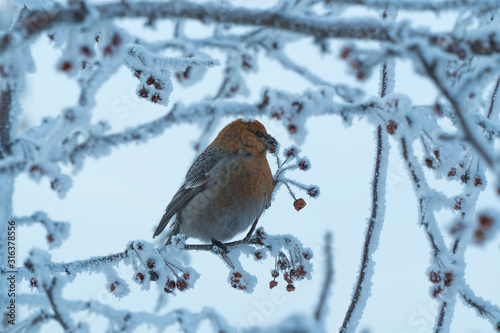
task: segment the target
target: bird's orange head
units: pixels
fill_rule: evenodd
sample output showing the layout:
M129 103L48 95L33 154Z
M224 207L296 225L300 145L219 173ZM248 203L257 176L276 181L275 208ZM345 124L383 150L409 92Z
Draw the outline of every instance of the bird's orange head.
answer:
M278 143L275 138L268 134L266 129L259 121L255 120L244 121L244 120L240 118L232 122L222 129L212 144L230 151L235 152L243 148L252 154L264 154L268 150L274 151Z

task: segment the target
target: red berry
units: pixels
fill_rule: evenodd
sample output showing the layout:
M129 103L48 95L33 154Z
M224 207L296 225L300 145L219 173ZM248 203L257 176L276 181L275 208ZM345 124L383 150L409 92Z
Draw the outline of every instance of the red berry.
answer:
M442 292L442 288L439 286L435 288L434 288L432 296L435 298Z
M286 157L296 156L296 149L292 147L288 149L287 150L285 153Z
M44 170L38 165L32 165L30 169L30 173L38 173L43 175L44 174Z
M474 242L479 244L483 242L484 242L485 238L486 238L486 234L485 234L484 230L480 229L476 229L474 232Z
M38 287L38 282L36 278L32 277L30 280L30 283L31 287L36 287L34 288Z
M161 96L159 94L155 94L151 97L151 101L154 103L157 103L162 100Z
M488 229L493 225L494 221L490 216L484 215L480 215L479 218L479 226L484 229Z
M103 53L104 53L104 56L111 56L113 54L113 50L112 50L111 46L107 45L109 46L106 46Z
M50 243L54 242L54 236L51 234L50 233L47 237L48 242Z
M297 127L295 125L291 124L288 126L288 130L290 134L296 134L297 132Z
M183 279L179 279L176 284L178 290L181 291L185 290L187 287L187 282Z
M153 281L157 281L159 278L159 276L157 272L152 270L150 272L149 270L150 280Z
M176 282L173 280L169 280L171 279L167 280L166 285L166 287L172 290L176 288Z
M273 118L280 119L281 117L281 115L276 111L272 111L271 113L271 117Z
M309 188L307 192L309 196L313 197L313 198L318 196L319 192L317 188L311 187L313 188Z
M300 169L304 171L308 170L310 167L310 166L307 160L302 160L298 162L299 169Z
M274 278L278 277L279 276L279 272L276 270L272 270L271 272L271 276Z
M392 120L391 120L387 123L386 128L387 132L392 135L396 132L395 131L398 127L397 123Z
M482 185L483 183L482 184L482 179L478 176L476 176L474 182L474 186L476 186L477 187Z
M298 211L299 211L305 207L306 206L306 202L301 198L300 198L296 200L295 199L293 206L294 204L294 208Z
M148 259L147 262L147 264L146 264L149 269L153 269L154 268L156 264L154 259Z
M442 108L440 104L436 103L435 105L434 103L433 109L434 113L438 116L442 116L443 115Z
M344 47L341 52L341 58L343 59L347 59L351 54L353 50L351 49L353 48L348 47Z
M277 286L278 284L278 282L274 281L270 281L269 285L270 289L271 289Z
M259 251L255 252L254 253L254 254L257 260L258 258L258 260L262 259L262 253Z
M151 76L146 80L146 84L149 85L153 85L155 82L154 78Z
M73 110L72 109L68 109L64 111L64 116L65 120L70 121L68 122L73 122L75 119L75 114Z
M287 292L291 292L295 290L295 288L293 284L289 283L286 288Z
M60 68L61 70L66 72L70 71L73 67L73 66L72 62L68 61L65 61L61 63Z
M448 175L448 177L451 177L455 176L457 172L456 168L452 167L449 172Z
M295 101L295 102L292 103L292 106L296 108L296 113L300 113L302 111L303 107L303 103Z
M160 90L164 89L163 88L163 85L161 81L157 80L158 81L155 81L154 85L155 89Z
M453 273L450 271L449 271L445 273L445 277L444 284L446 286L450 286L452 281L453 281Z
M145 98L147 98L149 94L149 91L144 87L141 89L140 89L138 93L140 97Z
M87 46L82 46L80 49L80 53L85 56L88 57L89 57L93 54L92 53L91 49Z
M439 150L434 150L434 154L437 160L440 161L440 154Z
M190 276L191 275L187 272L186 271L183 275L183 277L185 280L189 280Z
M121 44L122 40L121 36L117 33L114 33L114 34L112 38L112 44L115 46L119 46Z
M111 292L114 292L116 288L114 283L112 283L109 288Z
M438 272L432 271L431 272L429 278L432 283L439 283L441 280L441 278Z
M428 158L425 158L425 162L428 168L435 169L437 168L433 165L433 159L429 158L431 157L426 157Z
M135 280L141 283L143 283L145 276L144 278L144 274L143 274L139 272L139 273L136 274Z

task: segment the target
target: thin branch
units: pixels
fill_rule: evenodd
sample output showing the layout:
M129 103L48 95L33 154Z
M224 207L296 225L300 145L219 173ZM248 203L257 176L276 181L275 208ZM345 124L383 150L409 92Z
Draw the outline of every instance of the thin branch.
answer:
M380 9L386 10L388 8L393 8L405 11L447 11L467 8L472 9L477 9L488 10L500 8L500 5L497 0L442 0L438 1L432 0L429 1L413 0L339 0L326 0L327 3L343 4L348 5L361 5L364 7Z
M132 244L124 251L104 256L90 258L83 260L77 260L66 263L56 263L52 262L48 264L48 268L54 273L74 274L72 273L83 270L94 270L107 264L116 265L122 261L130 257L136 250ZM242 244L249 244L260 247L263 249L273 250L270 246L263 245L259 244L258 240L253 238L248 239L244 239L226 243L221 243L226 247L235 247ZM210 251L218 254L221 252L216 250L212 244L185 244L184 249L187 250L195 250ZM18 271L20 277L27 279L30 275L27 268L19 267L15 269ZM0 275L6 275L10 270L3 266L0 266ZM164 252L165 248L155 248L154 252L160 254ZM254 231L255 227L253 227L252 232Z
M360 269L354 292L348 309L342 325L339 332L343 333L348 332L354 332L359 322L352 323L351 320L355 312L359 312L364 310L364 304L370 292L370 283L365 281L365 278L371 279L373 273L369 266L373 265L372 258L377 246L377 241L383 221L383 211L385 191L384 185L386 180L380 177L386 177L386 172L388 153L389 149L386 146L388 143L387 135L382 132L382 128L379 124L377 131L377 149L375 166L372 187L372 212L366 232Z
M323 40L329 38L336 38L379 41L397 43L391 37L391 32L407 27L403 24L385 24L370 17L366 17L358 19L359 24L353 26L353 19L346 20L316 17L305 17L274 9L254 10L241 7L224 7L210 3L198 4L187 2L168 2L164 3L146 2L122 2L94 5L101 20L111 20L117 18L146 18L151 20L187 18L194 19L204 22L230 23L235 24L278 29L311 36L318 40ZM31 11L23 21L13 29L12 33L22 33L27 39L62 24L75 24L83 22L91 12L82 2L79 7L59 7L51 11ZM454 37L457 41L466 43L473 54L484 55L500 52L500 46L496 43L494 34L484 41L472 38L464 40ZM439 35L408 29L408 37L420 37L435 45L440 37ZM0 39L0 54L6 52L10 45L10 39ZM443 51L454 53L457 51L447 49Z
M411 177L419 203L420 225L424 227L426 232L427 237L433 249L433 255L435 258L439 258L442 252L447 250L444 244L444 240L441 234L436 232L438 230L434 217L431 212L428 216L427 199L420 194L423 188L428 188L428 185L422 175L422 170L416 170L418 164L414 161L414 156L410 155L410 148L405 137L401 137L401 148L403 157L406 163L407 169L409 170Z
M198 20L202 22L215 22L266 27L291 31L316 37L319 40L327 38L338 38L371 39L381 41L391 41L389 30L377 20L366 18L362 19L363 24L353 29L351 20L343 20L333 21L316 17L312 19L294 14L284 12L265 10L255 10L239 7L225 7L211 3L199 4L187 2L178 3L174 2L159 3L149 2L137 2L133 3L121 2L96 5L95 8L99 13L100 20L104 21L119 18L146 18L156 20L160 19L189 18ZM59 8L50 12L42 11L33 11L23 22L22 27L26 33L26 37L29 38L63 23L82 23L89 14L85 4L79 7ZM0 43L0 52L4 51Z
M65 332L70 332L70 324L67 323L64 319L59 310L59 308L54 299L53 290L57 282L57 278L53 276L51 283L51 284L48 288L44 282L43 284L43 288L46 293L48 299L54 312L54 319L58 321L61 325L63 328Z
M326 300L329 294L333 280L333 266L332 243L332 236L329 231L325 236L325 249L324 247L326 266L326 273L324 282L323 287L321 290L320 298L314 314L316 321L320 321L324 318L325 312L325 306Z
M10 155L11 153L10 144L11 146L11 128L12 124L11 121L12 95L13 91L8 87L0 91L0 159L4 159L4 155Z
M494 90L492 94L490 103L489 110L487 115L487 119L491 119L492 114L494 109L495 104L498 90L500 86L500 76L497 80Z
M479 135L466 119L466 111L462 109L462 106L453 94L437 76L437 60L434 60L431 64L425 57L422 51L418 46L415 50L422 63L425 70L430 79L434 82L436 86L451 104L454 110L465 137L464 138L484 160L489 166L493 168L493 158L490 153L486 150L483 144L478 141Z
M459 291L460 298L464 303L476 310L476 314L481 317L488 320L492 326L494 331L500 331L500 309L498 306L494 305L478 296L477 297L467 284Z
M439 314L438 316L436 325L435 330L434 332L437 333L441 332L441 330L443 327L444 323L445 315L447 311L447 302L445 301L444 300L441 304Z

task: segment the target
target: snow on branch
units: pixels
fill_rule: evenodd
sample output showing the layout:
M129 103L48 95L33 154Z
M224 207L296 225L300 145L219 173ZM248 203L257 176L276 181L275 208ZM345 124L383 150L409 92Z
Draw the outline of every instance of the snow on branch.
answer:
M494 0L440 0L436 1L414 0L325 0L329 3L348 5L361 5L364 7L375 8L385 10L388 8L404 10L437 11L448 11L466 8L486 10L491 10L500 8L500 4Z
M67 222L58 221L54 221L48 217L46 213L42 211L37 211L30 216L22 217L13 217L13 221L14 219L18 225L23 225L30 226L36 223L40 223L46 230L47 234L46 238L49 245L49 249L55 248L61 246L63 241L69 237L70 224Z
M407 28L405 24L388 24L369 17L345 20L339 19L325 19L320 16L310 18L291 13L281 11L277 8L273 10L254 10L241 7L225 7L210 3L198 4L188 2L164 3L140 2L120 2L116 3L92 5L83 3L78 7L60 7L51 11L32 11L13 32L19 32L29 38L62 24L76 24L84 22L87 17L97 13L102 20L109 20L117 18L146 18L152 20L180 18L190 18L206 23L218 22L278 29L311 36L320 41L329 38L336 38L380 41L384 42L397 43L399 38L394 38L392 31L399 32ZM497 35L493 34L488 36L487 40L472 37L467 37L462 40L474 54L485 54L498 53L500 49ZM406 33L410 37L416 37L425 39L432 44L438 43L443 36L432 34L418 30L409 29ZM7 50L9 43L5 40L0 46L0 54ZM451 52L457 51L452 47L445 50ZM456 42L460 42L460 38L452 37Z

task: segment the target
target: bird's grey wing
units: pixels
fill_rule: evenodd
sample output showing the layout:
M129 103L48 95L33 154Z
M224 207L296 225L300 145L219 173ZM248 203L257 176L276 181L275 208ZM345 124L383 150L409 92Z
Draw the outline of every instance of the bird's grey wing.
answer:
M184 183L176 193L167 207L165 212L153 236L153 238L159 235L164 230L171 218L189 202L195 195L204 190L210 179L210 174L214 167L224 159L225 155L221 155L221 153L210 150L206 150L201 154L200 154L191 167L188 172Z

